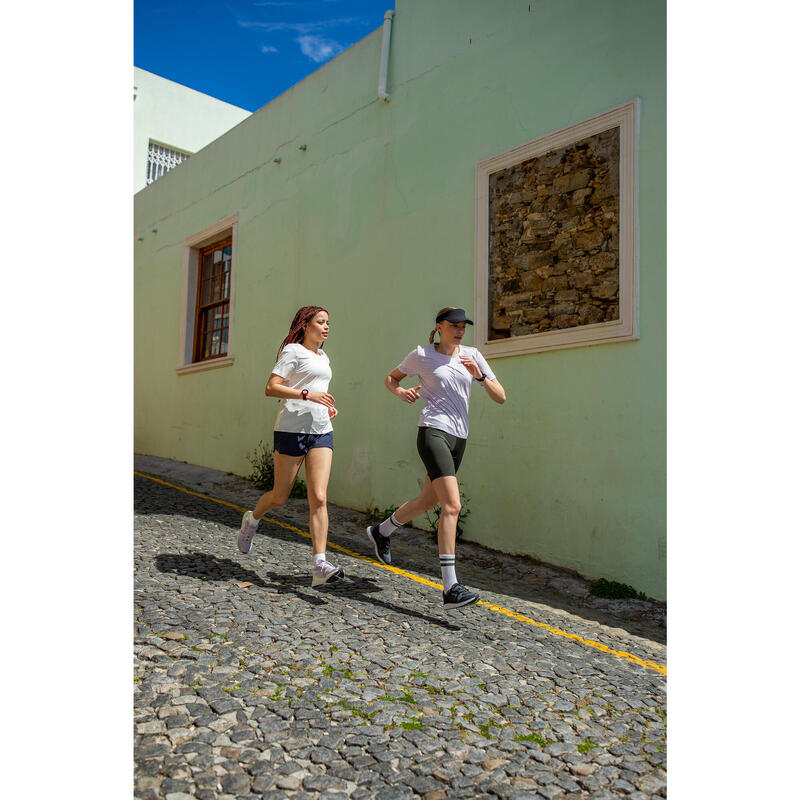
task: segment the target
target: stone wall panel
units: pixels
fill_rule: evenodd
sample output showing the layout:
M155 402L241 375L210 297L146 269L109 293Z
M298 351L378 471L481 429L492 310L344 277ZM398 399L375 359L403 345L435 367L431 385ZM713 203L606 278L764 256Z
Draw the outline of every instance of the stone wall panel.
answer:
M612 129L498 171L489 176L489 339L499 339L619 319L619 128Z

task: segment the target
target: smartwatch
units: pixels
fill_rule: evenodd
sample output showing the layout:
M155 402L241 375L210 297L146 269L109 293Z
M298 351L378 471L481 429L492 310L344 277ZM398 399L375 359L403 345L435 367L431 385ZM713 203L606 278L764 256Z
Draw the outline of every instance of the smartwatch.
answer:
M309 392L308 389L302 389L301 392L301 396L302 400L306 400Z
M483 382L486 380L487 376L486 374L482 372L481 375L481 377L476 379L477 382Z

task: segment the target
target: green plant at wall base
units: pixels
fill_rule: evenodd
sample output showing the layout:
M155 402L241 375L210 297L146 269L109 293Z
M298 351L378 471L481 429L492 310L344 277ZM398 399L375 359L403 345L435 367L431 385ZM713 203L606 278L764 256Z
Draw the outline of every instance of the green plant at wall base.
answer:
M590 585L590 593L596 596L606 598L617 599L636 598L644 600L647 596L642 592L637 592L632 586L615 581L611 581L601 578Z
M459 486L459 490L461 505L461 510L456 523L456 540L460 539L464 531L464 522L471 512L468 506L470 498L464 495L463 490ZM430 527L432 528L434 537L437 537L438 525L442 507L438 504L432 511L424 513Z
M375 525L381 523L393 514L397 510L398 506L391 506L381 509L376 506L369 506L364 512L364 516L363 523L367 525Z
M273 488L274 480L274 455L272 449L267 445L260 441L257 446L247 457L252 467L252 472L246 477L259 488L267 491ZM307 488L305 482L297 477L290 493L291 498L305 499L307 495Z

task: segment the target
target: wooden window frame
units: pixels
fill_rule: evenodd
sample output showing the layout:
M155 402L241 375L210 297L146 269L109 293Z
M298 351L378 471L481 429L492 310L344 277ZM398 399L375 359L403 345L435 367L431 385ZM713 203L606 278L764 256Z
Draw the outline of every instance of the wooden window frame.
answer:
M639 98L629 102L476 163L475 256L475 344L487 358L523 355L560 349L635 340L639 338L638 327L638 136ZM500 339L489 339L489 176L493 173L524 161L567 146L614 127L620 128L620 200L619 319L610 321Z
M228 321L230 321L230 282L232 275L232 237L230 236L215 243L199 248L198 257L197 282L197 298L195 315L194 332L193 364L218 358L227 357L227 336L226 339L225 352L207 356L202 356L204 334L214 330L203 328L201 323L206 313L219 306L228 305ZM229 246L231 247L231 263L228 280L228 294L216 300L212 298L208 303L202 304L202 292L204 280L204 260L207 254L216 252ZM207 279L213 282L215 278L214 273ZM219 330L229 330L229 324ZM224 277L224 269L219 278Z
M238 214L233 214L184 239L183 257L182 312L177 374L185 375L233 365L234 359L235 305L235 292L237 268L237 230ZM231 264L228 303L228 341L226 354L196 361L200 297L200 281L202 253L212 247L216 247L229 240L231 244Z

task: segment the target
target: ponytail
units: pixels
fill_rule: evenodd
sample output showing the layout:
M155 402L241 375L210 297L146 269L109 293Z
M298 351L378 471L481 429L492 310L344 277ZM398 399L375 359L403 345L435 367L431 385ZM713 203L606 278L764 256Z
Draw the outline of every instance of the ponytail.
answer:
M436 319L441 315L447 312L455 309L457 307L445 307L440 309L435 316ZM429 339L429 343L434 344L434 339L436 332L436 328L430 332Z

